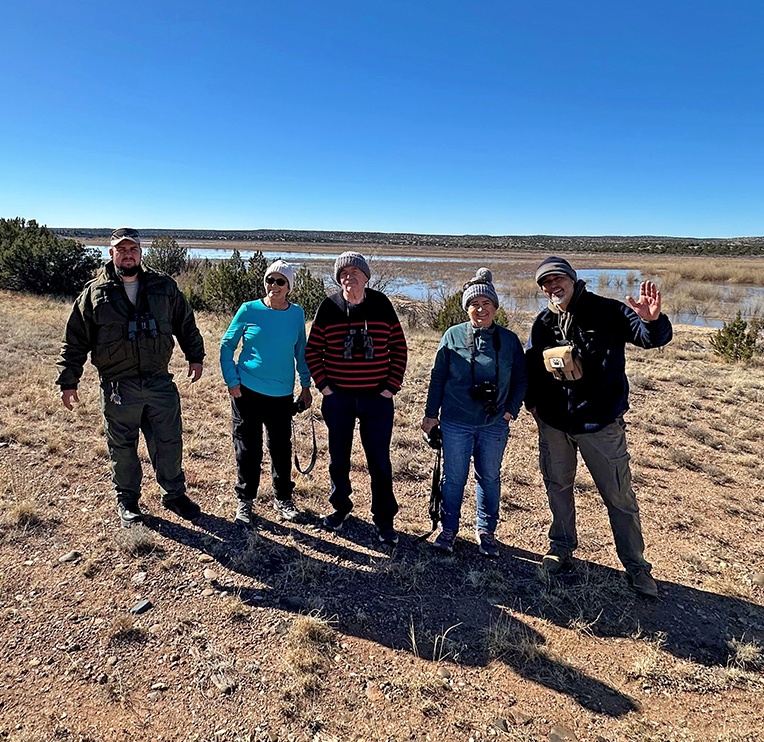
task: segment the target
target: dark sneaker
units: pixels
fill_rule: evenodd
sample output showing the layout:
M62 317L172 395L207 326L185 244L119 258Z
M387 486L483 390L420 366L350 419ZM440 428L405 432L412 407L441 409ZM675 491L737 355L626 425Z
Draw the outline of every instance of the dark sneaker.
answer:
M253 504L251 500L239 500L236 513L234 520L234 523L243 527L251 527L253 523L253 518L252 514Z
M398 544L399 539L398 534L393 527L377 527L379 543L389 546L394 546Z
M274 497L273 503L273 507L282 519L290 521L294 520L298 516L299 512L295 506L292 499L282 500Z
M493 534L485 531L476 531L476 539L479 546L479 553L490 558L499 558L499 550Z
M640 569L626 574L633 590L638 594L645 597L654 598L658 598L658 589L656 581L652 577L649 571L645 569Z
M445 553L452 554L456 537L456 531L448 529L442 529L438 536L433 544L434 548Z
M168 500L163 500L162 505L167 509L184 519L189 521L193 521L200 517L201 513L201 508L186 495L184 494Z
M572 556L570 552L552 549L542 559L541 567L547 574L552 575L572 569Z
M143 520L143 514L140 510L137 501L120 501L118 504L118 512L119 514L121 527L128 528L137 523L141 523Z
M342 529L345 521L348 517L350 513L342 513L338 511L335 511L325 517L322 522L323 527L334 532L340 532Z

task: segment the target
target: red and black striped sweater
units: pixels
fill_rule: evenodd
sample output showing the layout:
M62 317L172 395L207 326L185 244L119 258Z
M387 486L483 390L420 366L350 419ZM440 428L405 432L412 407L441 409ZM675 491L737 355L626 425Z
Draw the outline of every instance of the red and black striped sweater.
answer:
M389 299L380 292L366 288L364 301L357 305L349 305L340 292L325 299L319 307L306 345L306 361L318 390L328 387L334 391L342 391L358 395L369 396L387 390L394 394L400 389L407 362L407 345L399 320Z

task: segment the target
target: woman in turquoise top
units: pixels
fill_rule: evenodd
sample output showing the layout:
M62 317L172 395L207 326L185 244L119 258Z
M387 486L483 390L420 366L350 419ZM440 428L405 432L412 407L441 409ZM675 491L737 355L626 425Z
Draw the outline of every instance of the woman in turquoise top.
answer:
M293 395L296 367L302 389L299 400L304 408L311 407L310 376L305 359L306 334L304 313L301 307L288 301L288 293L293 288L294 268L284 260L278 260L266 269L264 281L266 294L264 298L244 303L237 312L220 343L220 361L223 376L231 398L233 438L237 468L236 492L238 504L235 522L246 527L252 526L252 503L258 491L263 451L263 426L266 431L271 463L274 496L273 507L283 519L292 520L298 513L292 499L294 484L291 478L292 455L291 436L291 420L293 409ZM234 360L234 353L241 341L241 349L238 359Z

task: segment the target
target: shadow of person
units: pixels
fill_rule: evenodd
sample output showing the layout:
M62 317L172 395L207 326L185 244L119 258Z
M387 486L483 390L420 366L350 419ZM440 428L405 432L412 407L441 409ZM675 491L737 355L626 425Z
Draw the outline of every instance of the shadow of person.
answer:
M213 556L219 563L248 580L244 583L224 586L250 605L269 606L294 613L315 610L332 619L339 631L398 650L404 649L440 662L449 661L471 666L484 666L493 660L506 663L521 677L572 697L581 707L610 716L621 716L638 708L634 700L605 682L592 677L555 656L540 633L496 602L495 595L488 601L481 586L469 582L477 563L496 572L496 564L480 557L461 560L439 557L414 537L404 534L391 556L363 551L353 543L362 536L370 542L376 541L376 529L360 521L350 528L345 538L330 537L326 532L294 530L294 539L285 543L270 536L290 527L260 519L263 528L248 532L214 516L205 516L194 528L155 517L146 524L164 537ZM509 595L516 587L517 580L507 580L501 588ZM491 647L487 637L492 629L503 638ZM525 567L522 579L533 580L531 566Z
M597 564L576 560L576 569L557 578L541 580L542 588L520 583L523 589L518 595L526 613L549 620L560 626L583 625L597 637L640 637L658 639L662 649L679 658L692 660L708 666L727 666L734 658L734 641L764 642L764 607L741 599L666 581L659 581L659 600L640 599L627 586L623 572ZM539 555L514 548L508 549L510 573L522 572L528 564L538 565Z

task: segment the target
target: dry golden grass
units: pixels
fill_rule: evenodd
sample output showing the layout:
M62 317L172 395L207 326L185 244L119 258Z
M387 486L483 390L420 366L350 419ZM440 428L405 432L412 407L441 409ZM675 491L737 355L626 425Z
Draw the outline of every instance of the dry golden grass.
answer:
M527 727L511 728L509 739L545 739L550 724L576 720L581 739L717 739L751 736L763 719L754 702L762 687L760 636L764 595L751 576L764 570L764 464L764 362L760 356L747 366L722 364L711 353L707 330L677 326L673 343L661 351L628 350L633 408L627 416L632 463L650 560L669 597L655 609L693 618L693 603L714 600L707 615L750 616L748 632L735 628L718 652L728 660L705 665L683 656L675 638L662 645L655 631L635 639L633 624L654 614L635 602L621 577L604 508L588 474L582 468L576 485L580 549L575 581L561 585L539 582L533 566L545 549L549 516L538 466L535 425L525 412L514 425L504 461L498 563L480 561L469 535L475 518L474 483L468 484L457 554L442 560L412 538L425 531L433 452L422 443L419 429L430 368L439 337L431 330L408 328L410 360L404 387L397 397L393 455L402 539L396 554L377 551L370 530L368 477L358 440L353 453L354 521L345 537L314 530L316 518L328 510L326 435L316 402L319 461L311 477L297 476L296 501L306 518L295 524L279 524L271 513L267 454L256 510L263 528L241 536L225 530L235 510L229 400L216 363L216 347L227 318L198 317L210 356L201 382L189 385L178 351L173 363L183 404L188 489L212 521L199 529L165 516L143 445L145 509L168 522L160 529L117 530L94 372L87 369L80 390L81 404L70 414L62 408L53 387L53 365L68 307L67 303L0 293L0 484L0 550L3 636L10 636L6 661L29 710L22 721L9 700L1 711L30 739L50 737L50 728L29 726L51 702L33 692L28 653L49 654L55 670L45 681L68 718L86 717L92 725L56 722L80 737L106 738L96 716L89 716L95 677L110 653L120 658L106 688L139 707L159 674L171 686L162 705L164 727L139 728L123 703L109 706L136 740L187 729L192 708L199 738L212 738L224 719L248 719L237 728L242 739L258 725L276 738L312 739L318 733L344 739L430 734L432 739L482 739L493 717L507 716L507 697L533 716ZM621 716L597 711L576 689L587 676L641 702L641 710ZM65 679L57 645L76 632L94 674L84 682ZM151 613L134 620L124 614L137 598L130 576L145 570L145 590L156 604ZM229 595L202 596L202 554L210 554ZM338 616L336 626L280 606L282 596ZM298 455L304 463L311 453L308 415L295 419ZM511 326L525 342L532 316L511 311ZM81 565L60 565L57 558L72 548L85 555ZM450 668L452 683L435 674L441 666ZM177 611L188 611L188 622L178 625ZM669 260L655 260L656 270L668 270Z

